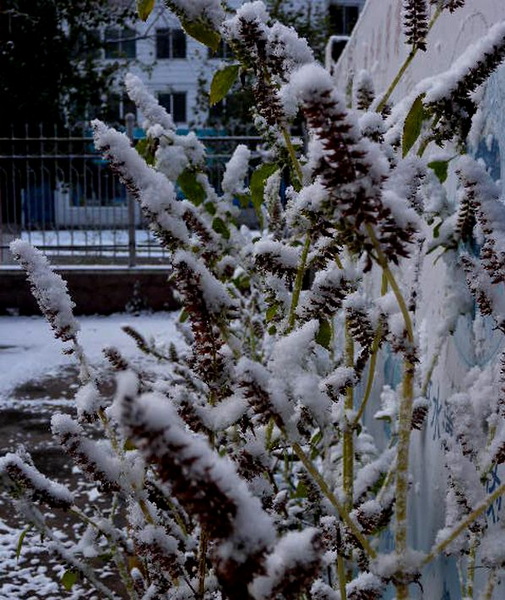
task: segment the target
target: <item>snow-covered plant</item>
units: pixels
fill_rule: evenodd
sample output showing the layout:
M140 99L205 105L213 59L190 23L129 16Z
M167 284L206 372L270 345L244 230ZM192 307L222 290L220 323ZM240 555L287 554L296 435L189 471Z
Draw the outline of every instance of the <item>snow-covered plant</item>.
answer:
M147 140L135 149L126 136L97 121L93 123L95 143L139 203L151 228L170 255L171 280L181 301L180 330L186 348L157 348L132 329L128 331L143 352L164 366L164 371L132 368L115 347L104 350L117 375L117 389L112 404L100 397L95 373L87 365L64 286L36 251L17 241L11 249L26 268L40 305L59 337L72 342L82 369L75 416L54 415L52 432L79 467L110 499L111 513L85 514L74 505L72 493L39 474L26 451L1 458L0 469L21 513L51 540L51 548L109 598L117 597L93 576L90 557L108 556L123 583L125 597L134 599L379 600L392 585L398 600L408 599L413 585L422 584L425 567L443 552L456 556L466 570L462 583L466 598L475 597L474 576L477 555L490 572L484 598L491 598L504 569L503 537L486 529L485 512L505 491L503 483L488 494L482 484L493 467L505 460L505 357L493 368L473 370L447 400L455 434L443 440L447 481L446 519L427 554L411 546L409 536L410 447L413 431L423 429L430 406L427 389L459 314L476 304L505 334L505 306L500 287L505 274L505 210L497 187L477 160L453 154L461 149L467 127L452 127L456 115L472 124L475 91L498 65L505 53L505 23L498 24L445 74L426 81L384 116L396 83L377 99L370 76L360 72L354 87L355 107L347 107L328 72L313 61L309 47L294 31L271 21L263 3L256 0L225 16L217 1L170 1L189 33L211 46L223 37L239 61L217 72L210 95L223 97L241 70L255 77L255 120L270 149L268 161L251 171L249 150L240 144L227 165L219 194L206 174L204 145L193 135L178 136L172 120L133 75L127 78L127 89L144 116ZM66 510L87 525L87 546L63 547L34 502ZM428 42L427 2L404 2L409 61ZM421 276L439 259L445 261L447 277L437 283L447 300L437 323L420 286ZM236 200L256 207L259 231L237 226ZM402 373L400 384L383 380L378 367L386 354L395 356ZM460 181L457 205L450 204L443 185L452 166ZM302 116L308 133L305 148L296 147L290 135L293 122ZM443 10L455 11L463 2L437 2L431 24ZM433 157L433 141L446 147L450 161ZM383 531L391 531L395 548L387 553L381 542ZM388 422L388 441L373 420ZM432 335L425 334L428 314ZM89 431L101 427L100 439Z

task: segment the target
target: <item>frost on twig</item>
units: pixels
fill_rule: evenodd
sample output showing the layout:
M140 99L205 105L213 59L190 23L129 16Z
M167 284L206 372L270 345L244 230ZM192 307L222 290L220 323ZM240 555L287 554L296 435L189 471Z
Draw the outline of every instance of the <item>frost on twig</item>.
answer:
M42 312L50 324L56 337L65 342L70 341L77 344L77 335L80 327L73 314L74 303L70 298L66 282L52 269L46 257L39 251L26 241L19 239L11 243L10 248L15 258L25 270L32 289L33 294Z

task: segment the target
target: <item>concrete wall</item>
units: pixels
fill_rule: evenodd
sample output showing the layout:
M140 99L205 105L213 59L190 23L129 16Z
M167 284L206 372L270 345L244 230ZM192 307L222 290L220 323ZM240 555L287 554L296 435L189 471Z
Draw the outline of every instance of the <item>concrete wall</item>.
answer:
M440 348L428 348L430 357L437 351L441 354L428 391L430 411L424 431L413 434L411 460L412 480L410 541L416 549L428 551L433 543L437 529L443 525L446 482L442 444L445 437L453 435L452 417L446 401L449 396L462 388L464 379L472 369L479 369L496 363L504 346L503 337L494 330L492 321L481 316L477 310L459 317L455 331ZM409 51L402 33L401 0L368 0L354 33L333 71L337 86L345 94L353 77L364 68L372 75L378 95L388 88ZM393 101L407 95L421 79L444 71L474 42L484 35L494 23L505 19L505 0L467 0L465 6L454 13L444 12L429 34L427 53L419 52L392 96ZM476 134L468 152L483 159L494 178L505 183L502 174L505 170L505 67L502 66L487 83L482 104L481 128ZM417 325L428 341L443 317L451 291L451 272L442 259L435 262L432 256L423 261L419 285ZM441 558L430 566L422 582L424 591L412 589L412 597L433 600L461 600L461 592L457 567L452 559ZM385 356L383 366L383 381L394 386L401 375L401 365L392 357ZM490 528L500 527L505 507L499 499L487 512L487 521ZM483 486L486 492L492 492L505 477L505 468L494 466ZM488 574L486 569L480 568L476 570L476 599L484 586ZM454 191L454 173L450 173L449 200L455 202ZM382 542L384 550L392 549L392 538L386 534ZM503 584L494 591L493 599L500 600L504 597ZM401 276L409 281L409 273L404 271Z
M350 78L364 68L372 75L378 92L386 89L411 49L404 43L401 12L402 0L368 0L352 36L335 69L335 78L341 90L344 92ZM479 39L494 24L501 18L505 18L505 2L501 0L467 0L464 6L451 14L446 10L437 21L429 35L427 52L419 52L395 91L393 99L401 98L408 92L422 79L444 71L452 64L471 43Z
M143 310L173 310L179 307L173 296L173 289L168 281L169 269L165 268L120 268L79 267L75 268L57 268L56 271L67 281L70 294L76 305L75 314L109 314L117 312ZM16 267L8 268L0 268L0 314L39 315L40 311L31 293L29 284L23 271Z

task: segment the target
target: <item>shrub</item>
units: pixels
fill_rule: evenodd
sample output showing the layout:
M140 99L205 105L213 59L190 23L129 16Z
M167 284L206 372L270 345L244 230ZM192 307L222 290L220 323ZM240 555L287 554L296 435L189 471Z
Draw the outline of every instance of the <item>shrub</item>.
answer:
M38 474L26 454L3 457L0 468L16 495L15 505L52 541L51 547L110 598L116 596L97 581L85 555L64 551L33 502L66 508L89 526L91 547L106 543L128 598L187 598L352 600L381 598L387 585L394 585L397 600L409 598L409 585L422 582L424 568L443 552L456 556L468 570L462 584L466 597L472 597L476 555L480 554L490 572L485 595L490 599L504 561L499 536L486 530L485 512L504 492L503 484L487 495L482 484L493 465L505 459L504 364L473 372L471 382L448 398L456 434L443 440L447 481L446 521L428 554L415 550L408 542L411 431L422 429L429 409L428 386L459 314L475 303L505 333L503 302L498 286L503 281L505 212L497 187L480 163L462 153L475 108L473 93L499 64L505 53L505 23L497 24L445 74L420 83L413 94L389 107L395 81L383 97L375 98L370 76L359 74L353 96L358 108L348 107L327 72L313 61L310 49L292 30L270 21L262 2L248 3L226 18L217 1L198 4L169 1L190 34L212 46L222 35L240 62L220 70L213 81L214 99L223 96L241 70L255 76L255 122L268 144L269 158L249 176L250 151L239 145L225 170L221 196L212 188L205 172L205 149L194 135L177 136L172 120L133 75L127 78L127 89L146 119L147 141L140 154L124 135L95 120L95 143L138 202L160 243L170 251L171 278L181 300L180 328L187 347L163 352L131 330L140 348L167 367L155 380L145 372L132 370L116 348L105 351L117 374L117 392L110 406L99 395L96 377L86 360L64 285L35 250L19 240L11 248L26 269L40 305L56 333L80 361L82 386L76 397L76 417L54 415L53 433L78 466L112 499L117 513L104 520L100 515L85 515L72 506L72 493ZM430 27L426 3L405 2L405 22L412 51L408 61L424 49ZM439 259L446 264L437 292L448 296L437 322L423 323L431 299L420 290L421 275ZM236 198L256 208L260 231L237 227ZM392 354L403 372L396 388L385 384L376 365ZM290 125L302 113L309 141L301 150L290 137ZM452 164L459 181L458 204L451 205L443 185ZM394 537L394 551L384 553L379 538L388 529ZM433 159L433 142L452 150L448 160ZM391 435L385 444L373 418L388 421ZM87 432L90 422L100 423L104 438L95 441ZM439 2L433 20L445 9L455 11L463 2ZM187 199L176 200L177 182Z

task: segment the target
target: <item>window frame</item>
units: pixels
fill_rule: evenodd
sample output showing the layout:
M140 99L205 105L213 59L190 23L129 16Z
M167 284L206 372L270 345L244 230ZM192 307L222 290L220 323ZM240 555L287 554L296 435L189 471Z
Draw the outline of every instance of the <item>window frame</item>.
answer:
M104 58L107 60L113 60L122 59L131 60L137 58L137 46L136 41L137 37L137 33L135 29L130 27L124 27L120 28L114 27L107 27L104 32Z
M186 124L187 122L188 111L187 104L187 91L180 91L172 90L170 91L159 91L156 93L159 104L164 107L171 116L175 124ZM181 109L181 104L177 104L183 99L182 112L183 119L177 114ZM168 102L165 100L168 99Z
M156 60L183 60L187 58L187 37L182 28L170 27L156 28L155 38L156 42Z

